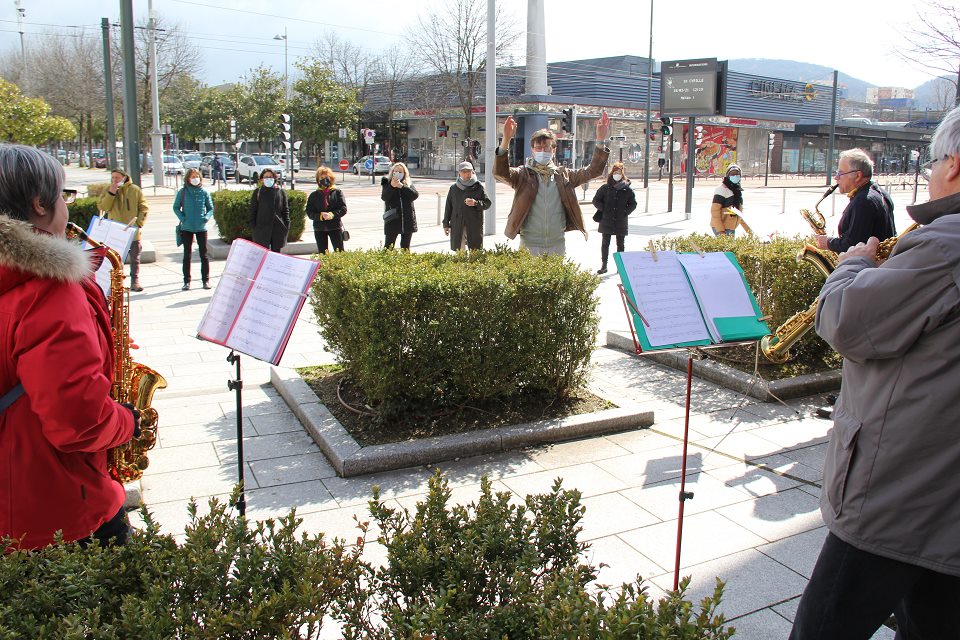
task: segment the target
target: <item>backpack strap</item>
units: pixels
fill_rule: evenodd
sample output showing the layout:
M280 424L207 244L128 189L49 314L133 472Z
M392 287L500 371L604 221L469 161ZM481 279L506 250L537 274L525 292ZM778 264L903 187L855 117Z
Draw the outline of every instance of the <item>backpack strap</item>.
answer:
M22 383L19 383L0 398L0 414L4 413L6 409L10 407L17 399L24 394L24 389Z

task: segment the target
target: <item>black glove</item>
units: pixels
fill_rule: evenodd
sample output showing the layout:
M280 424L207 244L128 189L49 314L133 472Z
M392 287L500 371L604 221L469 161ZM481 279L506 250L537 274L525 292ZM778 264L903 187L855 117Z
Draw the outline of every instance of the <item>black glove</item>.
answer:
M141 435L141 431L140 422L141 412L135 408L133 404L129 403L119 403L124 407L130 410L133 416L134 422L134 428L133 437L138 439Z

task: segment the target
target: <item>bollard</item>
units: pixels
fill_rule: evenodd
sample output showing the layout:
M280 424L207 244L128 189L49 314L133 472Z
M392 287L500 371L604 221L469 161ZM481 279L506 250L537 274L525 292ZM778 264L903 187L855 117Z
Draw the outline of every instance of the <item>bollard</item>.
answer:
M786 188L782 189L782 203L781 214L784 214L786 209L785 203L786 203Z
M437 214L437 224L439 227L442 223L441 195L440 192L436 194L436 200L437 204L436 208Z

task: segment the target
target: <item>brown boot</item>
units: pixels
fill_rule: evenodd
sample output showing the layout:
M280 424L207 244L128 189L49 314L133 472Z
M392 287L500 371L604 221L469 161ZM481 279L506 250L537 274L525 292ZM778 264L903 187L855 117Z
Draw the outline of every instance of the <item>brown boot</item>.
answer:
M130 290L134 292L142 292L144 288L140 285L139 281L134 281L131 285Z

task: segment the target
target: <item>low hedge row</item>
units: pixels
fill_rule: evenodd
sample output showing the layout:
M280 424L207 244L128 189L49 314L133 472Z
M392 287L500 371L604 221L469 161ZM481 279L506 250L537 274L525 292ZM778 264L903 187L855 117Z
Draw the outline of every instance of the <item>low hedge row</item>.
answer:
M79 549L75 544L60 544L35 552L12 551L0 563L0 582L5 588L0 604L0 638L50 638L78 640L197 638L250 639L342 637L347 640L454 638L465 640L502 638L726 640L735 632L717 612L724 585L718 580L714 593L696 605L684 598L689 579L655 603L649 599L640 578L613 591L592 585L597 569L583 562L588 546L577 539L584 510L578 492L562 490L558 481L550 492L513 502L509 493L494 493L484 477L480 500L467 506L450 506L448 482L435 475L426 498L413 512L391 508L375 493L369 509L379 532L376 542L386 550L386 561L375 565L362 560L370 525L361 522L356 545L297 532L301 522L293 512L277 520L248 522L214 499L208 515L198 516L194 503L183 543L162 533L144 509L147 526L123 547ZM340 627L334 637L324 625Z
M98 197L87 197L83 198L78 198L71 204L67 205L69 221L74 223L85 230L88 228L90 220L99 214L98 201Z
M212 193L214 208L214 219L218 227L221 239L228 243L238 238L252 240L252 234L249 222L250 203L252 191L230 191L225 189ZM290 227L287 238L288 242L295 242L300 240L304 232L306 216L305 209L307 194L300 191L291 191L286 191L290 213Z
M414 253L383 250L340 252L325 257L312 289L312 304L327 346L380 414L390 415L427 406L435 409L508 398L527 392L561 397L584 382L598 326L596 289L599 279L560 257L536 257L502 248L492 251L448 253Z

